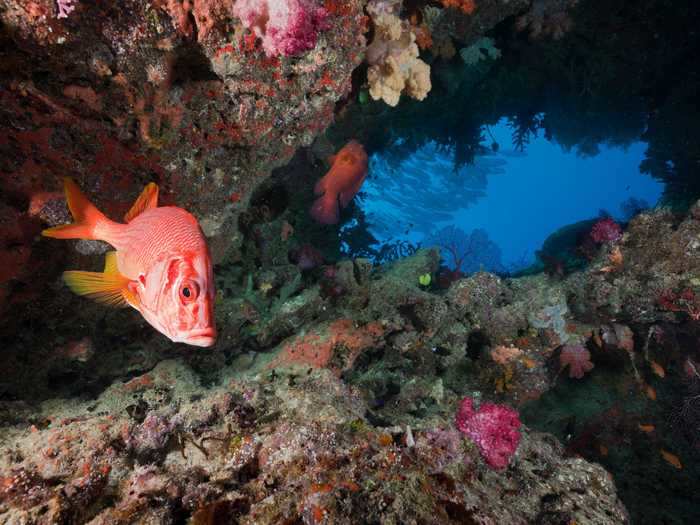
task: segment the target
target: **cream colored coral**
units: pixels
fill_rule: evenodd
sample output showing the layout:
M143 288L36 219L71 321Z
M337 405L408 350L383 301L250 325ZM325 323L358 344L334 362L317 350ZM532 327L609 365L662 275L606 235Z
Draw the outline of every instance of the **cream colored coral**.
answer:
M401 91L403 90L405 83L398 61L394 57L389 56L382 65L371 66L368 70L367 76L370 88L369 93L374 100L383 100L391 106L396 106L399 102Z
M370 96L376 100L383 100L391 106L397 106L402 92L418 100L423 100L431 89L430 74L430 67L419 58L419 49L415 42L416 37L408 23L400 19L389 2L373 2L367 7L375 27L375 36L367 51L367 61L370 65L367 75Z
M403 31L401 20L396 16L392 14L384 12L378 12L373 19L374 23L377 37L385 41L392 40L400 40Z
M507 347L502 345L498 345L493 349L491 351L491 356L492 360L504 366L511 361L517 358L524 353L522 350L513 346Z
M429 65L419 59L415 59L409 71L409 76L406 82L406 93L411 97L420 101L422 101L427 95L431 88L430 73L430 69Z

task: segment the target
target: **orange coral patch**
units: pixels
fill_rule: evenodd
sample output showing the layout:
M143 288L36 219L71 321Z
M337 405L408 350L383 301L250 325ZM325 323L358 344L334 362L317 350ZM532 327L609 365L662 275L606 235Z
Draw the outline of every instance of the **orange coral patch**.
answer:
M474 0L441 0L444 7L460 9L466 14L472 14L476 9L476 5Z

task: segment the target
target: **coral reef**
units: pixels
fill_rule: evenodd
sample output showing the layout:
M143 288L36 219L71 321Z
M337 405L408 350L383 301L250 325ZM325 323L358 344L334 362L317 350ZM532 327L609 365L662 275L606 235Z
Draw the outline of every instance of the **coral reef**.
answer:
M618 494L628 495L636 484L614 483L606 468L633 472L652 449L657 464L674 472L681 492L693 479L699 415L700 201L684 212L629 202L624 224L605 217L569 226L549 238L540 255L547 273L505 274L497 249L482 232L435 228L450 208L443 202L421 203L428 182L419 170L382 189L413 207L416 231L437 231L428 249L402 241L357 253L354 246L368 243L367 219L352 200L366 177L366 156L382 149L398 171L404 154L422 148L422 163L440 148L452 151L456 168L484 153L484 129L506 113L520 148L539 130L586 155L602 144L625 145L645 131L650 142L645 165L678 194L697 184L692 82L684 82L689 55L678 39L693 39L690 29L668 39L665 18L693 23L684 6L663 15L619 1L598 26L594 7L570 0L497 0L432 2L304 0L126 0L119 2L0 0L0 339L5 373L0 380L0 522L6 523L564 523L617 524L631 521ZM67 223L71 217L58 188L64 175L72 175L110 216L121 217L145 182L158 182L164 204L180 204L198 217L215 260L218 343L205 352L174 345L157 337L143 321L122 311L87 307L65 290L58 277L63 267L96 268L108 247L94 240L57 244L39 240L41 228ZM308 214L326 157L353 137L363 144L361 167L326 195L334 202L326 226ZM486 186L483 170L442 190L472 203ZM571 403L565 416L550 400L576 390L590 394L587 404ZM641 79L657 79L672 72L678 80L669 90L658 82L640 96ZM534 430L534 405L544 411L548 434ZM513 34L512 19L537 42ZM575 119L600 119L599 126L577 126ZM582 15L567 41L574 9ZM341 121L327 136L322 134L335 118Z
M1 454L4 484L0 507L4 519L32 521L43 511L53 518L114 523L224 514L241 522L270 523L298 519L405 521L408 516L424 516L426 523L449 522L461 514L476 520L545 522L564 519L590 523L624 523L628 519L607 473L582 459L565 456L559 443L522 425L515 409L568 381L560 366L568 362L570 376L587 371L594 376L610 366L630 367L638 397L658 396L649 377L674 374L673 360L696 362L697 357L671 346L687 327L691 314L681 309L690 294L679 294L675 311L657 300L661 290L692 290L700 262L692 250L700 229L694 210L681 221L662 209L636 215L615 245L603 244L587 270L556 279L542 275L505 279L483 272L455 281L443 295L420 286L418 276L439 271L439 252L421 249L412 256L375 269L359 259L304 271L319 272L314 280L303 280L296 265L275 263L299 233L290 231L284 212L264 225L280 244L263 244L265 265L243 285L225 281L220 309L226 318L223 339L239 350L210 363L179 359L162 361L147 372L111 384L89 401L48 400L34 408L19 401L2 401L3 437L15 445ZM53 363L69 362L78 367L95 361L90 352L67 350L88 344L77 339L65 343ZM592 422L567 446L575 450L585 450L588 435L602 435ZM624 264L612 272L601 272L615 246L623 254ZM512 478L533 487L527 498L511 489ZM324 278L341 288L336 295L322 293ZM203 385L191 367L204 365L209 380ZM666 460L684 462L670 449ZM610 413L602 422L621 421ZM649 241L657 251L648 254Z
M40 428L19 424L11 431L15 445L2 456L0 467L5 474L0 509L3 521L27 522L73 520L97 523L165 522L177 519L237 521L241 523L278 523L294 520L311 523L326 521L399 523L418 518L427 523L450 523L468 516L472 520L506 522L521 518L535 523L544 515L566 516L587 523L625 523L627 515L615 495L614 487L603 469L579 459L563 458L561 447L545 435L524 431L519 448L522 459L509 467L509 476L530 487L534 497L520 498L507 477L488 472L490 468L479 465L478 452L464 445L456 430L400 426L377 429L363 418L364 404L357 392L326 371L298 374L280 369L277 374L259 371L243 377L230 368L221 372L222 386L204 389L187 368L173 361L163 361L152 372L153 384L139 395L147 415L128 409L135 403L130 391L114 385L97 399L62 409L48 405L42 409L53 418L47 426ZM146 396L160 388L168 392L167 399ZM547 493L557 495L544 506L539 502Z

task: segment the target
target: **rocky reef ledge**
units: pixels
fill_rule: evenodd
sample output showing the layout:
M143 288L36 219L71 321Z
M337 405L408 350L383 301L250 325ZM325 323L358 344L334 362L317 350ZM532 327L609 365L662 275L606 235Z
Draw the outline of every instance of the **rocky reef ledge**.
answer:
M98 524L169 523L221 523L277 524L284 523L590 523L623 523L628 519L609 474L601 467L578 458L564 457L562 446L550 435L523 430L520 444L508 470L494 471L482 462L476 448L454 430L451 418L436 416L381 428L367 422L368 404L359 388L348 385L329 369L269 369L261 364L256 372L240 373L234 365L221 373L222 385L204 388L189 368L176 361L163 361L149 373L111 386L98 399L87 402L46 402L22 424L3 431L2 475L0 517L3 523L85 523ZM449 396L442 400L449 407Z

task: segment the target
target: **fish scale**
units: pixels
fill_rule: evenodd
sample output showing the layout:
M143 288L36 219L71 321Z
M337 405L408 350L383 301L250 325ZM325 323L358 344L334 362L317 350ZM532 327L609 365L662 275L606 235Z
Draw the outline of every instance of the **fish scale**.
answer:
M163 207L146 211L126 225L117 225L114 234L114 242L110 242L124 255L119 258L119 267L123 274L131 279L135 279L148 268L148 264L158 259L163 255L176 250L186 251L195 251L202 248L204 244L202 237L198 233L198 227L192 228L196 223L193 216L184 210L173 207ZM167 228L162 227L167 224Z

